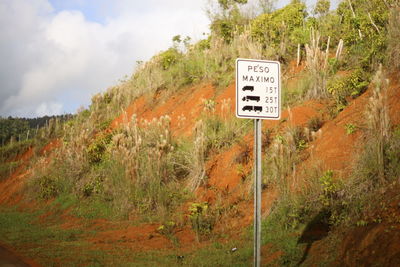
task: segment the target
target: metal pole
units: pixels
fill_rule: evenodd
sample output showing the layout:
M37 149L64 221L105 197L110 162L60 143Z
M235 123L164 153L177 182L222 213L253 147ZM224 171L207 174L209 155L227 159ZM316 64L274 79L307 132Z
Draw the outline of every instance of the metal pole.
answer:
M261 167L261 119L254 119L254 130L255 128L254 137L254 163L255 161L254 170L255 175L254 184L254 267L259 267L261 263L261 176L262 172Z

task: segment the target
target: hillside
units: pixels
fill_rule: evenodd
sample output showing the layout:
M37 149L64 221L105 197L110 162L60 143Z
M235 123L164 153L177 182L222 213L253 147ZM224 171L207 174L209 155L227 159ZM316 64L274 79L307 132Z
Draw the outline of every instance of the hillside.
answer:
M219 1L220 10L212 19L210 37L193 44L174 36L171 48L156 55L149 61L139 66L130 78L94 97L91 106L67 121L50 123L29 140L7 143L1 147L0 184L0 251L10 251L32 266L251 266L253 254L252 232L253 216L253 121L235 118L235 95L234 62L237 57L279 60L282 66L282 115L279 121L265 120L262 124L263 167L263 199L262 266L395 266L400 265L400 54L399 36L400 7L397 1L360 0L344 1L333 11L329 11L329 1L319 0L311 16L302 1L293 1L286 7L252 17L246 16L239 7L242 1Z

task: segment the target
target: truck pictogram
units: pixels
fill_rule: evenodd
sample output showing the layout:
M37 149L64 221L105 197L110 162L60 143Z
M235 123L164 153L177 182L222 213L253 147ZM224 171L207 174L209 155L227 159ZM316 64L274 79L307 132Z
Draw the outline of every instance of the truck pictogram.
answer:
M251 111L262 112L263 109L262 106L252 106L246 105L248 106L245 106L241 109L244 111Z
M254 90L254 86L244 86L242 89L242 91L249 91L253 92Z
M258 96L246 96L241 99L244 101L248 101L246 102L250 101L254 101L258 102L260 101L260 97Z
M246 111L252 111L253 110L253 106L245 106L241 109L244 111L248 110Z

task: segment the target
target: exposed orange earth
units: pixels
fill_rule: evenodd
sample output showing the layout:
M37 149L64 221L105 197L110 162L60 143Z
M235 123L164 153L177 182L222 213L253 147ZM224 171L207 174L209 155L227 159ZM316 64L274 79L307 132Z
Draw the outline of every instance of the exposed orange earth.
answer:
M212 204L223 200L225 206L235 207L230 212L223 225L216 223L216 231L227 232L232 236L237 236L244 227L253 223L253 201L247 196L252 183L246 177L251 173L253 162L253 133L248 133L240 144L236 144L213 156L206 163L207 183L199 188L196 193L198 201L206 201ZM142 96L138 98L121 114L112 122L111 127L116 128L127 122L135 114L139 120L150 120L167 115L171 118L171 128L174 135L190 137L196 121L200 119L204 108L204 101L212 99L215 103L215 113L222 117L234 115L235 85L232 84L223 90L216 90L212 85L201 85L179 91L165 98L161 96ZM350 172L349 168L359 148L359 142L363 140L360 131L350 134L346 134L345 125L350 123L363 128L364 111L371 94L371 88L365 93L354 100L334 119L325 122L315 140L311 141L307 150L308 157L299 165L299 169L309 168L312 164L318 164L326 170L334 170L337 175L343 177ZM86 241L105 249L116 244L126 246L135 251L141 251L161 249L173 249L173 245L169 239L157 232L158 224L144 224L137 226L122 223L116 226L106 220L97 220L90 226L100 230L96 237ZM269 129L275 134L286 127L306 127L311 118L320 116L326 109L326 103L314 101L310 101L284 110L280 121L263 121L263 131ZM31 171L27 166L33 151L31 148L18 158L25 162L8 178L0 182L0 204L14 205L22 200L21 190ZM392 123L396 125L400 124L400 88L396 75L391 76L388 96ZM362 239L363 253L370 253L370 249L375 249L376 235L382 233L383 229L371 227L371 236L365 237L363 233L354 232L343 240L345 246L349 248ZM187 225L176 230L176 236L186 249L201 245L195 242L195 234ZM267 187L263 193L263 206L264 216L267 216L274 201L278 196L277 190ZM65 222L62 227L69 230L79 224L80 220L66 213L62 215ZM50 157L51 151L61 145L60 141L54 140L42 149L40 153ZM318 242L311 247L310 254L319 252ZM266 257L272 259L279 257L281 253L268 254L265 250ZM300 66L291 72L295 76L304 67ZM156 104L149 104L148 99L156 98ZM46 221L46 214L38 220ZM351 259L345 260L352 264ZM263 249L268 251L268 246Z

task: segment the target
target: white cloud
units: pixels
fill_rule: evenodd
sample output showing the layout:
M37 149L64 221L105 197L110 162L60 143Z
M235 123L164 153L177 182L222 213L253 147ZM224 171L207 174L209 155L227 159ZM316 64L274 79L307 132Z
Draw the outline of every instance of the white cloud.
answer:
M0 4L0 57L5 60L0 61L0 115L26 116L31 117L75 111L79 106L89 104L92 95L114 84L125 75L130 75L137 60L146 60L155 53L170 46L172 36L178 34L200 37L202 32L206 31L208 22L203 10L203 1L172 0L130 1L125 0L113 1L112 17L107 17L104 23L90 22L81 11L67 10L56 12L47 0L2 0ZM103 9L111 8L110 4Z
M53 103L53 102L51 103L43 103L38 106L36 110L36 112L37 116L41 117L50 114L60 114L62 111L62 104L58 103Z
M177 34L188 35L195 39L202 39L202 33L208 31L209 22L204 10L208 0L149 0L145 1L131 0L75 0L71 1L57 0L0 0L0 116L24 116L31 117L69 112L74 112L78 107L89 104L92 95L104 90L126 75L131 74L137 60L146 60L156 53L170 46L172 37ZM309 0L308 4L316 1Z

